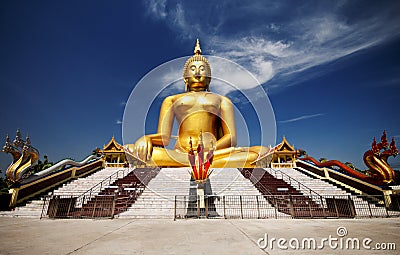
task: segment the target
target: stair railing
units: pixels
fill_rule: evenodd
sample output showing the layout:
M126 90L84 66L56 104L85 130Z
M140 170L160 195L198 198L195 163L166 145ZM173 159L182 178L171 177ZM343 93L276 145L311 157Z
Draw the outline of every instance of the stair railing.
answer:
M242 169L241 171L243 172L245 177L247 178L248 175L248 179L258 188L260 192L264 195L274 196L263 184L259 182L259 180L255 177L254 177L252 173L246 169Z
M76 197L76 205L80 205L82 206L87 202L89 201L92 196L92 194L95 194L95 190L101 191L104 186L108 186L109 185L116 179L124 177L132 170L130 169L122 169L124 170L119 170L101 181L90 188L90 189L79 195L74 195L72 194L68 197L73 198L71 197ZM46 196L45 197L45 201L47 202L46 206L44 205L42 209L41 216L42 218L45 214L46 215L50 201L54 196L58 196L54 193L54 189L51 194Z
M92 195L94 195L100 192L103 188L104 187L108 186L114 182L117 179L123 178L130 173L129 169L122 169L124 170L119 170L101 181L93 186L88 190L77 197L76 201L78 206L79 204L83 206L86 202L92 198Z
M253 184L262 194L265 199L274 207L275 211L275 215L276 215L278 210L280 210L279 205L279 201L286 198L279 196L277 196L273 194L260 182L259 183L259 179L254 176L251 172L246 169L239 169L247 179L246 174L248 177L248 178Z
M310 197L312 197L314 195L320 197L321 197L321 195L315 191L305 185L297 180L291 177L287 174L277 169L271 168L264 168L265 170L276 178L280 178L278 176L287 183L291 186L295 188L297 187L299 191L306 190L309 192Z
M150 181L152 179L156 176L159 170L158 168L154 169L150 169L144 177L139 179L140 182L138 183L133 184L133 185L135 189L130 191L125 195L129 195L129 199L126 201L125 206L121 207L120 210L121 212L126 211L128 207L130 207L143 192L145 188L145 187ZM115 212L115 207L114 210Z

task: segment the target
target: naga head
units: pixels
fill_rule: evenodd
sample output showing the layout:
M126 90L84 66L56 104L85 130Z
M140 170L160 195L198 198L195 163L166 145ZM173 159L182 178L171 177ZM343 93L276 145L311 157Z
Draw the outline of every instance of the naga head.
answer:
M376 155L378 155L380 151L376 142L376 138L374 137L371 147L372 152Z
M31 142L29 136L26 137L26 142L24 143L22 151L25 152L27 152L31 147Z
M24 144L24 142L21 136L20 130L18 129L17 128L16 136L13 142L13 145L18 148L23 148Z
M381 137L381 142L379 144L381 148L387 149L389 146L389 145L386 135L386 129L385 131L384 129L383 134Z
M394 156L392 157L396 157L398 154L398 150L395 143L394 137L392 137L392 140L389 147L392 155Z
M8 133L6 137L6 142L3 148L3 152L7 153L11 152L13 148L10 138L9 139Z

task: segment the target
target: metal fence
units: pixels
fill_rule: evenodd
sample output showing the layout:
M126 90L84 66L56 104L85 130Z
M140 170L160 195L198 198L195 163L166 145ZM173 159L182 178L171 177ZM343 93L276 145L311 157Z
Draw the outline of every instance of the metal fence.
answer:
M175 196L170 217L175 219L198 218L250 219L264 219L303 218L361 218L384 217L400 217L400 206L399 199L391 196L374 196L371 202L371 196L342 195L320 196L274 195L246 195L204 196L204 204L199 196L187 195ZM128 205L119 206L118 194L104 194L93 197L83 196L84 204L78 203L78 197L64 195L49 196L45 198L43 209L41 217L58 218L98 218L102 217L113 218L116 213L123 212L125 207L130 205L141 193L140 189L133 189L120 192L128 192L125 197L131 201ZM147 208L148 217L157 218L158 212L161 219L167 215L161 213L165 208L165 203L160 202L159 204L152 204L152 208Z
M334 195L330 196L308 196L310 197L291 195L277 195L258 196L226 195L224 196L205 196L203 207L199 197L193 196L175 196L175 202L174 219L195 218L215 218L236 219L295 218L347 218L380 217L400 217L400 209L399 201L388 196L375 196L375 203L370 203L366 200L371 198L371 196Z
M64 191L60 194L54 193L54 190L51 195L45 196L42 210L40 218L46 217L55 218L64 218L87 217L93 218L98 217L113 217L115 205L113 205L115 199L113 194L107 195L98 195L104 188L109 186L117 179L123 178L129 173L130 169L123 169L125 170L120 170L109 176L92 187L82 194L77 196L74 191Z
M140 179L138 182L128 181L129 183L116 186L114 184L116 180L122 179L133 171L120 170L106 178L82 194L78 195L65 192L61 194L52 194L44 197L44 201L40 219L44 217L55 218L94 218L105 217L112 218L117 214L125 211L132 205L145 189L145 185L158 173L158 169L150 169L143 172L143 169L136 169L135 175L140 175Z
M114 214L115 206L115 195L100 195L93 197L85 196L82 198L86 203L80 206L77 206L77 197L64 195L56 195L54 196L47 196L45 199L43 208L41 218L45 217L54 218L96 218L105 217L112 218Z

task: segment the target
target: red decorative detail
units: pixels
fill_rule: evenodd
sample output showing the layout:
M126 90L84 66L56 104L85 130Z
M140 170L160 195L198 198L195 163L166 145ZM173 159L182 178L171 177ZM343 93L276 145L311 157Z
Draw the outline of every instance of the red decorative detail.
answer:
M305 161L310 161L319 167L330 167L335 166L339 167L348 174L359 179L375 185L383 185L384 183L380 181L379 181L372 177L356 171L343 163L337 160L332 160L326 161L322 163L318 161L312 157L305 157L299 159Z
M387 159L391 156L395 157L398 153L398 150L395 144L394 138L393 137L390 146L386 137L386 131L384 131L380 142L376 143L375 136L371 146L371 149L365 152L363 158L365 165L370 169L366 170L369 175L356 171L340 161L334 160L327 161L322 163L318 161L311 157L300 158L302 159L300 160L309 161L320 167L329 167L336 166L340 168L349 175L372 184L378 185L380 186L390 182L395 178L395 173L394 171L387 162ZM383 152L379 152L383 149Z
M377 145L376 140L376 138L374 137L371 147L372 152L377 155L378 155L380 150Z
M190 148L188 152L188 157L192 170L191 175L196 182L199 183L205 183L211 173L210 168L210 167L212 163L214 154L213 155L214 150L213 148L209 151L206 157L206 161L204 163L204 146L201 139L198 145L197 150L197 165L196 162L196 157L194 151L192 147L192 141L190 138Z
M384 130L383 133L383 135L382 135L380 144L381 148L379 149L386 149L389 145L386 135L386 130Z

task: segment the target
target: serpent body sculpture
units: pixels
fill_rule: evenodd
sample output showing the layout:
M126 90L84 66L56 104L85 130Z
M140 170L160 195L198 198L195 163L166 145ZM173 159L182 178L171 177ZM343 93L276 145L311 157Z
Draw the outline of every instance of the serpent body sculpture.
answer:
M6 138L6 142L3 148L3 152L10 153L13 157L13 161L7 169L6 174L7 181L10 183L18 183L35 180L47 175L62 168L67 165L76 166L82 166L90 161L96 159L100 159L96 156L92 155L80 162L75 161L70 159L65 159L57 163L50 167L32 175L26 177L26 173L34 166L38 163L39 158L39 154L38 150L31 146L31 142L29 137L27 137L25 142L21 137L21 133L18 129L15 140L12 143L8 135Z
M95 160L99 160L100 158L94 155L90 155L83 160L79 162L75 161L71 159L64 159L55 164L50 167L43 170L37 173L33 174L26 178L23 182L26 183L43 177L46 176L51 173L63 168L63 167L68 165L70 166L74 166L79 167L84 165Z
M387 184L393 181L395 177L395 172L388 163L387 161L390 156L394 157L398 154L398 150L395 144L394 137L389 146L386 136L386 132L384 131L380 142L376 144L376 139L374 138L371 149L365 152L363 158L364 162L368 169L366 170L367 174L364 174L353 169L341 162L336 160L331 160L323 162L320 162L315 159L311 157L305 157L300 160L306 161L310 161L319 167L329 167L336 166L340 168L349 175L372 184L380 186Z

